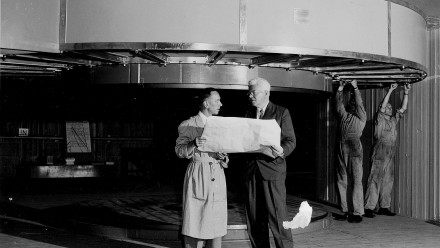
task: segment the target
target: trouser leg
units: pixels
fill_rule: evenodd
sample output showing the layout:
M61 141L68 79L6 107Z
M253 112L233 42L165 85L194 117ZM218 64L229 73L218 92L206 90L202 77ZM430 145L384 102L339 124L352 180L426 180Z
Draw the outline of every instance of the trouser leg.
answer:
M205 248L221 248L222 241L222 237L218 237L213 239L207 240L206 239L206 244Z
M268 219L268 215L265 202L264 197L263 185L261 177L260 172L257 170L254 176L250 180L246 182L246 190L247 196L246 200L245 205L247 224L247 229L250 240L253 248L269 248L270 246L269 240Z
M394 171L393 156L391 156L387 158L387 164L384 173L383 181L382 192L380 200L380 207L383 208L390 208L391 204L391 196L394 180Z
M204 241L199 239L187 236L184 236L184 247L187 248L203 248L204 242Z
M373 156L372 161L372 166L370 174L368 180L366 193L365 198L365 209L368 209L373 210L376 208L377 202L379 198L379 193L381 189L381 175L380 177L381 171L380 160L376 160Z
M345 151L344 153L343 144L341 143L340 142L337 157L338 155L337 172L337 183L340 199L341 210L344 212L348 212L347 199L347 155Z
M353 214L362 216L364 213L364 199L363 190L362 179L363 173L362 160L362 156L355 156L357 157L352 157L351 162L353 177L353 207L354 209Z
M286 191L285 184L285 180L276 180L272 181L263 181L264 190L264 194L266 202L267 209L269 217L269 225L273 235L276 247L279 248L293 248L293 243L292 234L290 229L284 229L283 225L283 221L287 221Z

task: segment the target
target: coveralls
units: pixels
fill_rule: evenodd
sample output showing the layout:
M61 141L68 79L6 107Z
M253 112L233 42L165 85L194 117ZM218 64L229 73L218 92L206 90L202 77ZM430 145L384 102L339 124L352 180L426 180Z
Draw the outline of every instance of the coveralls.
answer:
M347 197L348 175L352 179L353 185L352 196L353 210L354 208L353 214L362 216L364 213L364 202L362 181L363 171L362 163L363 161L363 150L360 138L366 123L366 113L363 105L361 96L359 90L354 90L355 104L355 109L353 113L346 112L343 102L343 91L338 91L336 95L336 106L339 119L339 132L337 152L338 159L337 168L337 183L339 191L342 211L348 213Z
M371 159L372 164L367 186L365 205L365 209L375 210L379 198L380 200L380 208L389 208L391 201L391 194L394 178L394 165L395 143L397 136L397 123L404 114L397 110L395 116L391 116L388 120L384 113L379 110L377 116L375 123L375 133L374 131L375 142Z
M199 114L181 123L178 128L179 136L176 141L175 152L179 158L189 158L190 162L187 168L184 180L183 195L183 208L182 235L200 239L212 239L226 235L227 231L227 195L225 174L223 168L228 166L225 162L217 159L217 153L211 152L201 152L196 148L190 153L187 152L187 145L196 138L202 135L206 121L206 117L200 111Z

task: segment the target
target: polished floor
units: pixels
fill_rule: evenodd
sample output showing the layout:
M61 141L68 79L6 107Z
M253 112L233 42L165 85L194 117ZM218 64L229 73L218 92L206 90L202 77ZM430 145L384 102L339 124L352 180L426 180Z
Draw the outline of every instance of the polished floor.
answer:
M0 218L1 224L0 247L157 247L181 247L181 243L176 239L148 239L148 234L138 238L130 238L126 235L121 235L121 229L109 229L104 233L94 225L99 219L98 210L87 216L83 210L91 208L106 211L110 209L120 209L115 212L131 211L126 216L149 215L147 219L160 218L155 221L176 222L168 224L176 224L179 220L176 204L171 204L176 198L176 194L169 194L176 189L164 186L152 188L137 185L136 188L123 186L111 187L106 190L91 190L89 189L66 193L63 189L53 190L46 194L44 189L29 189L18 192L2 192L2 206L8 208L12 205L17 208L7 210L3 209ZM304 232L294 233L295 247L330 247L440 247L440 226L402 216L377 216L371 220L366 218L360 223L354 224L343 221L332 220L318 228ZM47 213L48 208L51 212L68 213L64 216L81 216L77 223L84 223L80 228L87 228L87 232L80 232L68 226L54 228L38 214L42 211ZM314 213L316 217L324 212L332 213L338 211L334 207L309 201L318 211ZM227 239L222 247L249 247L248 241L244 239ZM151 206L152 201L159 202L153 206L163 206L151 218L151 209L134 213L132 209L141 209L140 205ZM236 221L235 225L242 223L239 205L235 207L235 216L231 216L231 221ZM124 219L116 219L103 221L120 223ZM102 216L117 217L122 215L109 215L102 211ZM132 219L123 217L127 221ZM164 209L172 212L163 212ZM92 216L96 219L87 219ZM290 199L296 198L290 195ZM177 230L171 230L174 234Z

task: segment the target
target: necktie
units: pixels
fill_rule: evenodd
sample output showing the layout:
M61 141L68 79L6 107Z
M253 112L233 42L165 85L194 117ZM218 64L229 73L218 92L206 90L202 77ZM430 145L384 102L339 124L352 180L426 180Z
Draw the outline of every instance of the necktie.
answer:
M257 119L261 119L263 117L264 113L263 109L258 109L257 112Z

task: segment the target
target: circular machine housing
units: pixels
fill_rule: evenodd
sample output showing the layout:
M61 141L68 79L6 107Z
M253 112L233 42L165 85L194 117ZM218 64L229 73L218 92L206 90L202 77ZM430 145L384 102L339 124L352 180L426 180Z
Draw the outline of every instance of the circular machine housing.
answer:
M218 84L228 88L244 87L248 79L255 76L268 77L275 86L330 91L329 83L341 80L346 81L356 79L361 87L379 87L396 82L401 84L418 82L426 78L426 21L420 12L392 1L377 0L367 1L356 0L326 1L311 0L255 1L246 0L204 1L195 0L183 1L173 0L164 2L132 0L123 1L109 0L60 1L46 0L38 4L50 6L60 13L48 13L45 18L38 15L42 11L33 6L19 8L7 4L1 9L10 9L2 17L2 47L3 60L1 64L2 75L55 75L64 70L82 66L93 67L96 83L148 83L162 85L166 87L196 87L201 84ZM55 16L59 16L59 29L36 27L46 34L43 38L41 33L31 32L31 37L24 34L32 28L32 23L42 24L41 17L51 24ZM111 80L100 71L115 73L122 71L122 81ZM20 28L4 25L4 21L21 23ZM58 5L59 9L52 7Z

